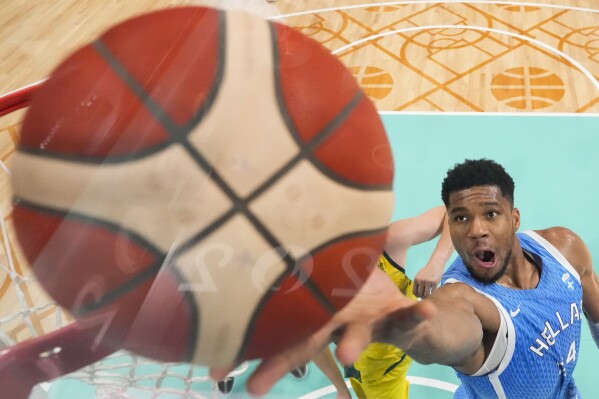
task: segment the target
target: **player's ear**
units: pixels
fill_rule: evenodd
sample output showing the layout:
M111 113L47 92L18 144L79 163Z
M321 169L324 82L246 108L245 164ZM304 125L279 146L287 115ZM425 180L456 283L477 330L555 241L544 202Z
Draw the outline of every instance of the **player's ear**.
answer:
M520 226L520 213L518 208L513 208L512 213L513 225L513 229L515 233L519 228Z

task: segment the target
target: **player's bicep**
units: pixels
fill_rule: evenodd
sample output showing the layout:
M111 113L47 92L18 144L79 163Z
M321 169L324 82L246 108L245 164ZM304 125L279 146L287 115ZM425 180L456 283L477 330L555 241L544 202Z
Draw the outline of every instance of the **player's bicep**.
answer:
M590 270L581 276L581 282L583 290L583 308L585 313L591 322L595 323L599 322L599 278L596 272Z

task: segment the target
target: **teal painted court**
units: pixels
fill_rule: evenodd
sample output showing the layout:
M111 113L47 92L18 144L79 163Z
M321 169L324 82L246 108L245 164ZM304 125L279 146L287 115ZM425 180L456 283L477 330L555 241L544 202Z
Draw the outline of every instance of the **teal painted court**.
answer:
M393 150L396 169L394 188L396 196L393 220L413 216L441 203L441 182L449 168L464 159L489 158L501 163L512 176L516 184L515 204L520 210L522 218L521 230L562 226L570 228L584 239L596 261L599 257L599 234L597 226L599 221L599 117L564 115L430 114L389 114L382 115ZM426 366L413 363L408 375L413 379L410 394L411 399L440 399L451 398L451 385L459 383L451 368L437 365ZM298 381L289 375L278 383L267 398L335 398L334 391L327 380L312 363L307 378ZM575 378L584 399L596 398L596 366L599 362L599 353L586 326L583 322L583 332ZM125 397L138 399L155 398L245 398L244 382L256 363L251 363L248 370L236 378L233 392L226 397L215 391L209 381L192 384L193 396L165 392L155 396L143 390L130 390ZM50 397L54 399L84 399L98 397L95 388L72 379L64 378L50 386ZM408 255L407 274L411 277L424 265L434 245L434 241L411 249ZM136 377L160 373L160 367L147 365L132 370L112 371L116 373L134 373ZM161 380L162 387L180 387L180 379L165 375ZM194 375L205 376L208 371L202 367L193 368ZM153 387L157 380L149 379L143 383ZM186 373L189 367L181 367L181 373Z

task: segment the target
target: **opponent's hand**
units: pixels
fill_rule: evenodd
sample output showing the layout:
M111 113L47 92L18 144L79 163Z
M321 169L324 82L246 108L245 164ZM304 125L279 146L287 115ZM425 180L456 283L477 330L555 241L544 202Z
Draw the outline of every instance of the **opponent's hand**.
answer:
M433 293L437 288L443 274L444 268L443 264L440 265L432 263L428 263L418 271L414 279L413 286L413 294L420 298L425 298Z
M330 342L334 333L339 336L336 354L340 362L344 364L350 364L357 360L361 352L372 340L372 335L375 329L382 338L394 340L401 339L402 334L394 332L392 337L385 330L392 324L394 329L396 322L405 323L407 327L411 328L426 317L426 310L423 314L418 303L403 296L394 284L382 271L375 269L363 286L349 304L333 316L330 321L308 339L262 362L254 372L247 382L247 391L253 395L265 395L276 382L292 369L307 363L326 345ZM211 369L211 377L216 380L221 379L234 368ZM394 323L384 321L385 317L393 312Z

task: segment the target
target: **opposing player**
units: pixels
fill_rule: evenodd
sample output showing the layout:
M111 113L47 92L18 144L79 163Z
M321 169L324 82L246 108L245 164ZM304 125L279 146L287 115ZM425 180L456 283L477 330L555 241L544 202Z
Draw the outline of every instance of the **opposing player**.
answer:
M448 232L445 206L437 206L415 217L398 220L390 225L386 244L377 264L378 268L387 274L402 294L416 301L416 296L427 296L435 289L440 279L446 263L453 252L453 246ZM396 346L380 343L372 343L354 364L345 367L345 377L349 379L356 395L360 398L392 398L396 399L408 397L409 384L406 378L407 372L412 359ZM428 278L413 283L405 273L408 248L431 240L442 234L428 262L417 274ZM338 392L337 399L350 398L349 392L345 386L335 363L330 361L331 357L328 347L313 359L315 363L333 383Z
M442 185L442 196L447 208L450 235L459 256L446 273L444 285L424 300L415 304L401 295L378 273L373 273L366 284L353 301L307 341L263 363L248 383L249 392L262 394L288 369L312 356L335 331L340 335L337 356L341 362L353 362L364 346L372 340L396 344L421 363L439 363L454 367L462 383L454 396L458 398L571 398L580 396L572 376L578 358L582 316L586 314L595 342L599 347L599 279L593 270L591 256L584 242L572 231L562 227L519 233L520 213L513 205L514 182L501 165L489 160L468 160L449 171Z
M446 213L443 206L438 206L418 216L397 221L390 225L386 246L378 261L377 267L387 274L401 293L411 299L416 300L415 292L425 296L429 294L436 286L429 281L420 283L420 293L405 272L408 248L415 245L431 240L441 234L446 218ZM409 383L406 377L412 359L398 347L382 343L371 343L355 363L345 367L345 375L349 380L358 398L390 398L399 399L408 397ZM437 272L437 280L441 275L446 263L453 251L453 246L446 228L444 234L442 234L425 269Z

